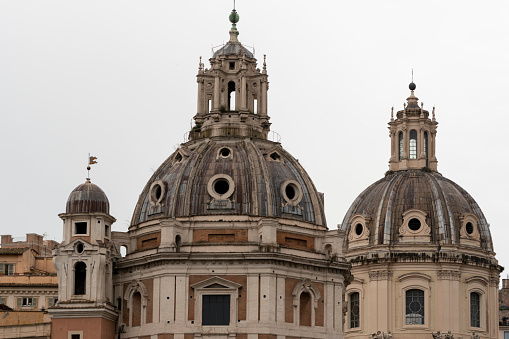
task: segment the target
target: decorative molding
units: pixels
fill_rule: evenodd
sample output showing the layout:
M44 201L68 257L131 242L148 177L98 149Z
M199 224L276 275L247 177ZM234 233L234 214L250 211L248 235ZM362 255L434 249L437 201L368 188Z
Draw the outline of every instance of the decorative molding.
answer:
M393 276L393 272L388 270L379 270L377 271L370 271L369 273L369 277L370 281L376 281L387 280L391 280Z
M440 270L437 272L437 276L438 280L452 280L459 281L461 276L461 273L457 271L447 270Z

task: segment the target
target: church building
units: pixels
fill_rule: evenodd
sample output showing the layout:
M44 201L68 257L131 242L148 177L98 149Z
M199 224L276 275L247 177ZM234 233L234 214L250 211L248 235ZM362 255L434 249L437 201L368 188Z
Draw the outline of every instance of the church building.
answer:
M355 199L339 229L329 230L325 219L324 199L303 167L278 141L269 140L270 120L267 103L268 75L266 58L259 67L253 51L239 42L236 24L240 17L234 8L229 17L231 27L229 41L213 53L208 69L200 60L197 77L198 89L197 112L187 141L165 160L148 180L137 202L129 228L124 232L111 232L115 219L109 212L109 200L101 188L88 179L73 190L60 217L63 221L63 240L52 253L58 276L58 303L50 309L53 339L125 338L140 339L224 339L371 338L424 339L439 331L453 334L455 338L497 338L498 323L497 291L500 268L495 258L488 224L480 208L469 194L455 183L438 173L435 152L437 123L433 109L431 116L414 95L415 84L410 84L411 94L404 109L392 115L389 123L391 156L386 176L370 186Z

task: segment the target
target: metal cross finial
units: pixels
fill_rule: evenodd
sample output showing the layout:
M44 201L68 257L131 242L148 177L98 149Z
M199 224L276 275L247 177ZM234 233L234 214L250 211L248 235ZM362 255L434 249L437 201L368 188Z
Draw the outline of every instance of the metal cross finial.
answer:
M413 67L412 69L412 84L413 82Z

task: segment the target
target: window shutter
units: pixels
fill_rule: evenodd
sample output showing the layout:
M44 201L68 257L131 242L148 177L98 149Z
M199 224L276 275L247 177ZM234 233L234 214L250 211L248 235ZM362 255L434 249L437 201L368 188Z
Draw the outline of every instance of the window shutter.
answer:
M37 308L37 302L38 298L32 298L32 307Z
M17 300L17 308L21 308L22 306L22 298L18 297Z
M0 265L0 274L5 274L5 266L7 265L1 264Z
M14 273L14 264L8 264L8 275L13 275Z

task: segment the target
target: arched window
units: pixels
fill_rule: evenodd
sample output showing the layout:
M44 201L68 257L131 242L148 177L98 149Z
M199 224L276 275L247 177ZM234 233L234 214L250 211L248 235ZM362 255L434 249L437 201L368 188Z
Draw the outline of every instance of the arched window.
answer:
M176 252L180 252L181 244L181 236L179 235L177 235L175 240L176 248Z
M299 304L300 308L299 312L300 320L299 322L300 326L311 326L312 305L312 301L310 293L304 292L302 292L300 296L300 302Z
M122 245L120 247L120 253L122 258L126 256L127 252L127 246L123 245Z
M131 326L139 326L141 325L141 321L142 307L141 309L142 302L141 293L137 291L133 294L132 299L132 322Z
M475 292L471 292L470 295L470 326L480 328L480 298L480 294Z
M82 295L86 294L86 264L83 262L79 262L75 264L74 287L74 294L77 295Z
M235 98L236 93L235 90L235 83L234 81L230 81L229 83L228 81L228 110L230 111L234 111L235 109L235 102L236 96Z
M416 130L412 130L410 131L409 150L409 159L417 159L417 132Z
M359 294L358 292L354 292L349 295L349 310L350 328L356 328L360 327L360 315Z
M405 310L406 318L406 325L420 325L424 324L424 291L417 289L411 289L406 291L406 312Z
M403 155L404 144L403 137L403 132L399 132L398 138L399 150L399 160L401 160Z

